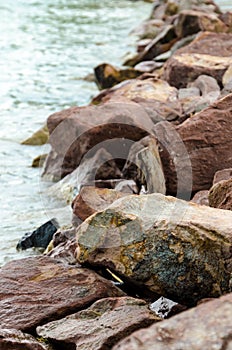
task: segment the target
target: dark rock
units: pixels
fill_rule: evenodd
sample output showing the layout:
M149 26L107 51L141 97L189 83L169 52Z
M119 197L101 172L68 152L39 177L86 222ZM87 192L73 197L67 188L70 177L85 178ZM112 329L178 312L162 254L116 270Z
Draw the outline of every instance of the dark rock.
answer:
M103 63L94 68L95 78L95 80L99 89L104 89L109 88L125 80L132 79L136 78L137 77L142 74L141 71L137 71L136 69L131 68L123 69L119 69L107 63Z
M223 180L217 183L210 189L208 199L209 197L209 204L210 206L215 208L228 210L232 210L232 176L231 178L227 180Z
M204 205L209 206L209 202L208 197L209 191L207 190L204 190L197 192L191 200L191 202L195 203L199 205Z
M107 208L111 204L118 199L128 195L128 193L123 193L112 189L92 187L93 186L82 187L80 192L74 199L72 203L73 214L83 221L90 216L98 211L101 211Z
M139 104L129 101L123 102L118 99L117 102L111 102L98 106L74 107L51 115L47 120L50 137L49 141L52 147L52 149L46 161L44 171L44 175L54 178L59 179L75 170L85 159L92 157L100 148L104 148L113 155L112 159L123 158L127 149L127 140L137 141L148 134L152 127L152 121Z
M163 78L168 81L169 84L178 88L186 87L188 83L193 81L200 75L205 74L215 78L220 86L222 85L222 77L229 66L232 62L231 58L232 50L231 52L232 34L203 32L202 31L192 43L176 51L172 57L165 63Z
M59 225L55 217L42 225L38 228L32 232L27 233L21 238L17 244L16 249L19 250L24 250L29 248L34 247L46 248L52 239L54 234L57 230L59 227Z
M153 325L148 328L139 330L116 345L112 350L167 350L165 349L174 350L180 349L209 350L216 349L221 350L225 349L227 350L231 349L232 343L232 330L231 326L232 304L232 294L229 294L218 299L204 303L190 310L184 312L169 319Z
M227 168L229 169L225 169L217 171L214 176L213 181L213 185L223 180L230 180L228 179L232 178L232 168Z
M90 217L77 229L78 245L77 255L79 263L87 263L93 266L102 266L109 268L125 281L140 285L143 290L148 289L157 296L163 296L185 305L193 305L199 300L206 297L217 297L230 291L230 281L232 269L231 251L232 243L232 234L231 227L232 213L190 203L171 197L166 197L160 194L138 196L132 195L118 200L104 211Z
M139 328L148 326L161 319L151 312L143 300L136 299L129 297L122 297L120 298L108 298L97 301L87 309L57 321L52 322L37 328L37 333L63 349L100 350L104 350L109 349L119 341Z
M11 261L1 268L0 273L1 284L0 287L0 319L1 327L8 328L14 328L20 330L29 332L34 330L37 326L56 319L60 318L77 311L92 303L98 299L110 296L123 296L122 292L110 282L101 277L94 272L87 269L69 265L58 261L50 257L44 256Z
M165 194L166 192L165 180L159 153L157 140L153 137L147 136L133 145L129 153L127 161L123 169L123 177L130 179L133 179L136 183L139 190L143 185L148 193L152 193L157 192Z
M41 155L40 155L35 158L34 159L32 163L32 167L41 167L43 166L45 161L47 157L47 154L43 154Z
M177 303L172 301L172 300L162 297L156 301L151 304L149 306L152 311L156 313L159 317L163 319L168 318L176 314L185 310L186 310L186 307Z
M215 172L232 166L232 160L231 156L232 142L231 136L232 130L232 93L216 102L207 108L191 117L175 128L169 123L164 122L156 124L153 129L160 144L160 154L166 181L167 193L180 196L185 192L184 198L190 199L191 195L191 191L195 193L201 190L208 190L211 186Z
M26 334L18 330L14 329L12 329L0 328L0 349L3 350L52 350L52 347L45 343L46 342L41 342L37 341L34 337L28 334Z

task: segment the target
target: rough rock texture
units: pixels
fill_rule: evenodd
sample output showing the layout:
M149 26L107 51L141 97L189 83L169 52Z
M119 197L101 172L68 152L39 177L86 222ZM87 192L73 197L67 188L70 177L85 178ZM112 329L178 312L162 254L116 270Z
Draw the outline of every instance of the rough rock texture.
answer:
M219 85L222 85L222 78L226 70L232 63L232 57L231 59L232 51L231 47L232 45L232 34L219 33L219 34L208 32L204 32L199 34L193 42L181 49L177 50L173 56L167 61L164 67L163 79L168 81L169 84L178 88L186 87L188 83L196 79L199 75L204 74L210 75L216 79Z
M82 187L80 192L74 199L72 203L73 214L83 221L88 217L98 211L101 211L105 209L116 200L127 195L127 193L122 193L112 189L102 188L97 188L92 186Z
M58 221L54 218L47 222L42 225L38 228L32 232L27 233L21 238L17 244L16 249L19 250L24 250L29 248L34 247L46 248L50 242L52 240L53 236L59 227L59 225Z
M173 317L169 319L153 325L148 328L137 331L127 338L123 340L112 349L114 350L175 350L179 349L210 350L214 349L221 350L230 350L232 347L232 327L231 323L232 317L232 294L229 294L219 299L207 302Z
M201 205L204 205L209 206L209 202L208 198L209 192L208 190L203 190L198 192L192 197L191 202Z
M48 118L47 123L50 135L49 141L52 147L52 149L45 163L44 175L58 178L59 179L75 170L80 163L84 159L92 157L100 148L104 148L111 154L113 159L126 157L127 144L123 145L129 140L136 141L147 135L151 129L153 124L146 112L137 103L129 101L122 103L119 98L117 101L104 104L100 106L72 107L66 110L53 114Z
M223 180L230 180L228 179L232 178L232 168L227 168L229 169L224 169L216 172L213 179L213 185Z
M0 319L1 327L8 328L13 328L24 331L31 331L37 326L67 315L81 309L100 298L111 296L121 296L122 292L111 283L90 270L62 263L49 257L33 257L10 262L1 268L0 273L0 278L1 282L0 289Z
M217 183L210 189L208 199L209 197L209 204L211 207L228 210L232 210L232 177L228 180L221 181Z
M123 338L139 328L148 326L161 319L149 310L145 302L141 300L128 297L122 297L120 298L108 298L97 301L87 309L57 321L52 322L37 328L37 333L41 336L50 340L52 344L53 341L63 349L100 350L110 349L114 345Z
M34 337L28 334L26 334L18 330L14 329L12 329L0 328L0 349L3 350L52 350L52 347L42 342L37 341Z
M208 190L211 186L215 172L219 170L231 167L232 163L231 151L232 147L232 93L222 99L218 100L214 104L193 116L175 128L166 122L156 124L153 129L160 144L160 155L162 162L166 181L167 193L174 195L178 192L187 193L191 192L191 186L194 193L201 190Z
M140 285L143 289L148 289L157 295L161 295L180 303L192 305L200 299L207 297L216 297L224 293L229 292L231 287L230 282L232 267L231 249L232 245L232 234L231 227L232 213L190 203L171 197L166 197L160 194L150 194L152 195L129 196L120 199L105 210L90 217L77 229L78 249L78 262L83 263L88 263L95 266L105 266L116 272L121 278Z
M166 192L165 180L161 160L159 154L158 143L156 139L151 136L147 136L133 145L130 150L127 161L122 171L125 178L133 179L137 183L138 189L143 185L148 193L153 193L157 192L160 193L165 194Z

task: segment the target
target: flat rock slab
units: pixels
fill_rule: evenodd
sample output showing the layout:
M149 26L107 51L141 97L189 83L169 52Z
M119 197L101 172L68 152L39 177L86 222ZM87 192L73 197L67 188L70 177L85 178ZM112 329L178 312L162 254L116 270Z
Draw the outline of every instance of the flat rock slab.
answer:
M0 328L0 349L3 350L52 350L52 348L48 345L46 343L37 341L34 337L28 334L26 334L18 330L14 329L10 329Z
M231 286L232 258L231 254L232 242L232 212L210 208L206 206L200 206L160 194L151 194L138 196L132 195L120 199L105 210L90 217L81 225L77 231L78 242L79 246L78 259L80 263L88 263L92 265L108 267L123 279L139 285L144 289L178 302L185 305L194 305L198 300L208 297L217 297L230 291Z
M220 85L222 85L222 79L225 72L232 63L232 34L221 33L201 32L193 42L183 48L179 49L175 53L165 64L163 78L168 81L169 84L178 88L186 87L188 83L196 79L200 74L206 74L215 78Z
M219 299L207 302L173 317L169 319L153 325L148 328L137 331L127 338L123 340L112 349L115 350L175 350L180 349L203 350L228 350L232 349L232 294L229 294Z
M12 261L1 268L0 273L1 286L0 287L0 321L1 327L8 328L13 328L24 331L31 331L37 326L67 315L81 309L100 298L111 296L120 296L124 294L111 283L90 270L61 263L54 259L49 257L35 257Z
M60 348L65 349L98 350L102 350L109 349L119 341L139 328L148 326L155 322L161 320L155 313L150 311L145 301L128 297L122 297L120 298L108 298L97 301L92 306L87 309L74 314L60 320L49 323L41 327L37 327L37 333L41 336L48 339L52 343L54 342Z

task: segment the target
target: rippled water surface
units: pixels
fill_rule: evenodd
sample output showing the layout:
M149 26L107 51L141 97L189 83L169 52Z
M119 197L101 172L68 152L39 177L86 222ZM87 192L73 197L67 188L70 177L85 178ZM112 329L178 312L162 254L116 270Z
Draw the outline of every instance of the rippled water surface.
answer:
M32 230L53 216L58 216L62 222L69 221L71 214L69 208L62 217L58 208L61 204L48 201L44 194L47 184L40 181L40 171L30 166L34 157L46 151L45 147L35 146L23 146L19 143L44 124L47 115L75 104L82 105L88 103L91 97L98 92L94 83L88 82L82 79L98 64L105 61L118 65L122 62L122 56L129 51L134 51L133 44L135 39L128 36L129 31L149 15L151 5L141 1L131 2L127 0L44 0L38 1L26 0L8 1L0 3L0 91L1 95L0 104L0 184L1 188L0 195L1 210L0 215L0 265L9 260L31 254L33 252L16 253L15 246L18 240L25 232ZM231 7L231 1L216 1L225 8Z

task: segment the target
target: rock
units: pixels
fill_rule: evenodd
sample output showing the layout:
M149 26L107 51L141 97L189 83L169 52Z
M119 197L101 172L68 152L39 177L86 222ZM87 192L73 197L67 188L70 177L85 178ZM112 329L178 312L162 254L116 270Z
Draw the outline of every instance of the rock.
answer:
M72 203L73 214L83 221L90 216L98 211L102 211L119 198L124 197L129 194L116 191L116 190L104 188L98 188L90 186L82 187L80 192L74 199Z
M191 117L176 127L170 125L170 123L164 122L156 124L153 129L160 144L160 155L166 180L167 194L182 196L188 200L191 196L191 192L195 193L201 190L208 190L211 186L215 172L232 166L232 160L231 156L232 142L231 136L232 130L232 93L216 102L207 108Z
M97 187L97 179L105 180L110 179L121 178L122 174L114 160L112 155L103 148L100 148L94 156L83 160L79 166L72 173L67 175L60 181L49 188L48 193L49 195L54 196L60 199L65 199L67 203L71 203L74 198L76 194L80 192L81 187L85 186L92 183ZM104 186L106 186L106 181L104 181Z
M22 331L31 332L38 326L65 316L83 308L88 305L101 298L112 296L123 296L122 292L110 282L101 277L91 270L74 266L70 266L66 263L63 263L49 257L43 256L11 261L1 268L0 273L1 284L0 289L0 306L1 310L0 317L1 327L8 328L14 328Z
M220 32L226 33L228 30L228 28L224 22L219 18L218 14L201 12L202 11L187 10L183 10L185 11L180 12L176 21L175 28L178 37L182 38L183 37L194 34L201 31L206 31L219 33Z
M154 39L147 45L143 51L139 53L131 59L126 60L123 65L134 66L140 62L154 59L157 56L169 50L177 40L177 36L175 31L175 27L172 25L166 25Z
M35 132L32 136L21 142L21 144L26 145L43 145L47 143L48 141L49 134L47 126L43 126L42 128Z
M213 179L213 185L219 182L220 181L225 180L229 180L232 176L232 168L227 168L229 169L224 169L216 172Z
M135 70L136 69L144 73L150 73L154 71L156 69L161 67L162 66L158 63L152 60L153 61L144 61L139 63L135 66Z
M231 349L232 343L231 339L232 335L231 325L232 305L232 294L229 294L219 299L207 302L173 317L169 319L153 325L148 328L139 330L117 344L112 350L161 350L192 349L196 350L227 349L227 350Z
M149 19L143 22L131 32L131 34L135 35L141 39L146 40L153 39L158 35L165 24L163 20L157 19Z
M37 328L37 333L63 349L100 350L109 349L126 336L139 328L148 326L161 319L151 312L143 300L136 299L129 297L122 297L120 298L106 298L96 302L87 309L57 321L52 322Z
M232 63L225 72L222 78L222 83L225 88L232 80Z
M59 244L49 251L46 255L65 263L65 262L71 265L75 265L76 263L76 259L75 254L77 247L76 239L74 237L72 240L68 240L65 242Z
M138 71L132 68L122 69L120 69L116 68L110 64L106 63L103 63L94 68L95 78L95 80L99 89L104 89L109 88L125 80L132 79L136 78L137 77L142 74L141 71Z
M59 228L59 224L55 218L53 218L47 222L42 225L38 228L32 232L27 233L21 238L17 244L16 249L19 250L23 250L34 247L46 248L51 240L52 240L54 234L57 230Z
M160 298L149 306L152 311L161 318L163 319L168 318L176 314L185 310L186 310L186 307L177 303L172 301L172 300L162 297Z
M34 159L32 163L32 167L41 167L43 166L45 161L47 157L47 154L43 154L41 155L40 155L35 158Z
M115 189L116 191L129 194L138 194L138 189L136 184L134 180L121 180L120 182L116 184Z
M209 191L207 190L204 190L197 192L191 200L192 203L195 203L199 205L204 205L209 206L209 202L208 197Z
M114 272L123 280L139 286L144 290L150 290L156 297L163 296L185 305L194 305L198 300L208 297L216 297L229 292L231 287L230 283L232 268L231 252L232 242L232 234L231 227L232 213L190 203L171 197L159 194L137 196L133 195L122 198L115 202L104 211L89 217L77 230L78 248L77 257L79 264L87 263L93 266L104 266Z
M209 204L211 207L228 210L232 210L232 176L231 178L227 180L223 180L217 183L210 189L208 199L209 197Z
M10 329L0 328L0 349L3 350L52 350L52 347L47 344L44 342L38 341L32 336L15 329Z
M127 161L123 169L123 175L125 178L132 179L136 182L138 188L140 189L143 185L148 193L154 193L156 192L164 194L166 193L165 179L159 154L158 145L157 140L151 136L147 136L133 145L129 153Z
M144 77L143 81L141 76L140 79L127 81L103 92L98 95L93 99L93 103L100 103L110 101L117 101L118 99L125 98L137 102L140 106L147 114L151 118L154 123L164 120L169 120L169 121L178 119L182 114L182 108L180 103L177 98L178 94L178 90L172 87L166 82L160 79L152 77Z
M228 67L232 64L231 52L232 34L205 32L201 32L192 43L176 51L172 57L165 63L163 77L169 84L178 88L186 87L188 83L196 79L200 75L205 74L214 77L220 86L222 85L222 78Z
M68 109L54 114L49 117L47 121L50 137L49 141L52 147L52 149L46 161L44 169L44 175L58 179L62 178L77 168L81 161L94 155L98 149L103 148L116 152L116 157L113 158L123 159L125 153L124 144L129 140L136 141L147 135L153 124L149 117L138 104L130 101L125 102L118 99L117 102L112 102L98 106L72 107Z

